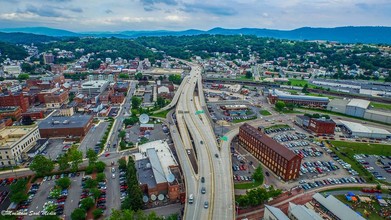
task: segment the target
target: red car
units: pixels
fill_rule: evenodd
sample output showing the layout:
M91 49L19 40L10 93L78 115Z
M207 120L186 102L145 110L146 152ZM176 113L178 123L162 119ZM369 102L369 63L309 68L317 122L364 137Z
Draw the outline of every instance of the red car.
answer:
M127 189L129 187L125 185L126 186L120 186L120 189Z
M106 206L104 205L98 205L97 208L105 210L106 208Z
M107 153L106 152L105 157L107 157L111 154L109 153Z

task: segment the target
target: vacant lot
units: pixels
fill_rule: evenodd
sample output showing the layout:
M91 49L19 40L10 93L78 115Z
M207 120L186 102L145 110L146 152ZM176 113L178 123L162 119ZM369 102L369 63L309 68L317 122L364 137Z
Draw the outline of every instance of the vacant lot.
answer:
M389 150L391 146L391 145L383 144L362 143L353 142L335 141L331 141L331 142L334 146L339 148L339 151L347 153L351 154L349 155L358 154L379 155L387 156L391 156L391 151Z

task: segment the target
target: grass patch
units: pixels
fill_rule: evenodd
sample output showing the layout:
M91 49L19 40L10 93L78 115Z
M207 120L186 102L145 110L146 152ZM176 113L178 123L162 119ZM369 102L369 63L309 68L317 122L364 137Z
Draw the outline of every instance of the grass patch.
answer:
M280 111L275 108L274 108L277 112L282 113L288 114L297 113L301 113L301 112L294 109L293 110L287 109L285 108Z
M243 81L254 81L254 79L252 78L246 78L246 76L244 75L239 76L241 77L236 77L236 79Z
M165 118L166 118L167 115L170 110L166 110L158 113L153 114L152 116L156 117Z
M379 155L387 156L391 156L391 152L389 149L391 145L383 144L362 143L353 142L335 141L330 141L334 146L339 148L339 150L352 155L357 154Z
M372 102L369 104L374 107L373 108L386 110L390 110L391 112L391 104L382 103Z
M265 110L260 110L260 112L259 113L264 116L267 116L272 115L269 111Z
M237 189L251 189L259 186L263 184L261 183L263 182L257 181L253 182L241 183L238 183L234 184L234 188Z
M310 84L307 80L299 79L290 78L289 81L291 82L291 86L298 86L302 87L306 84L308 84L308 88L315 88L315 85Z

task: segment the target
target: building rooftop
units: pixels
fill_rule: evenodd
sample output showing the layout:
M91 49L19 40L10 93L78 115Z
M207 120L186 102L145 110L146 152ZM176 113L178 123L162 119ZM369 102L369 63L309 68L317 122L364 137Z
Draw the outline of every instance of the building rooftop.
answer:
M20 107L18 106L10 106L6 107L0 107L0 113L11 112L17 111L16 110Z
M51 116L47 118L39 123L39 129L44 129L63 128L77 128L84 127L90 120L93 116L91 115L76 115L72 116Z
M170 173L168 166L177 166L178 164L173 155L166 141L158 140L157 141L149 142L145 144L141 145L139 145L139 152L149 157L149 155L147 151L150 149L154 149L156 153L157 157L157 163L158 161L163 169L163 171L166 178Z
M275 207L267 205L265 205L265 208L269 210L278 220L289 220L289 218L279 209Z
M148 188L152 188L156 187L157 184L155 179L154 172L153 172L149 158L141 158L143 159L135 160L135 164L136 164L138 180L140 184L147 184L148 186Z
M359 220L366 220L346 205L334 197L334 196L330 195L326 197L318 193L317 192L314 196L313 194L313 199L314 199L324 207L340 219Z
M373 127L363 125L363 124L352 122L341 120L338 121L342 124L352 132L359 133L368 133L381 134L390 135L391 137L391 133L384 129Z
M166 177L164 173L164 169L168 169L166 167L163 169L162 165L159 160L159 158L155 149L153 148L148 148L146 151L146 153L150 161L151 167L157 184L167 182Z
M32 131L38 127L35 125L33 126L15 126L7 127L1 130L0 131L0 147L9 147L11 146L17 141L24 136Z
M370 101L359 99L352 99L347 105L347 106L351 106L356 107L367 109L370 103Z
M47 138L45 139L39 139L35 142L37 143L26 153L33 153L39 149L40 147L41 149L41 146L47 143L49 139Z
M289 212L295 216L297 218L295 219L306 220L323 220L323 218L313 210L306 207L302 205L297 205L293 203L289 202Z
M92 81L88 81L83 83L81 86L83 89L94 88L98 88L102 87L109 82L105 80L94 80Z
M310 96L302 95L292 95L289 93L284 92L276 89L274 89L270 92L269 90L269 93L273 95L278 97L280 99L291 100L308 101L316 101L325 102L329 102L329 98L327 97Z
M257 139L261 141L263 143L268 146L276 152L285 159L290 160L296 156L296 154L270 137L265 134L264 134L259 131L254 127L246 123L241 126L240 125L240 129L244 129Z

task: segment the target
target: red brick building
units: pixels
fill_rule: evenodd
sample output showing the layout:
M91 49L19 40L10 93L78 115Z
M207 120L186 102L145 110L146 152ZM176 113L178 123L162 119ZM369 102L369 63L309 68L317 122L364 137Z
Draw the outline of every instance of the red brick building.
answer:
M58 117L54 116L49 117L42 121L38 126L41 138L62 137L77 139L82 140L88 132L92 126L93 116L91 115L82 115L78 116L72 116L70 117L66 116L62 116Z
M312 131L318 134L334 134L334 129L335 131L336 124L333 120L329 119L322 119L314 118L310 118L308 128Z
M22 94L24 93L17 93L11 94L13 93L7 94L1 93L0 96L0 107L17 106L18 106L21 108L22 112L26 112L28 110L29 106L29 99Z
M45 117L44 115L44 111L42 110L28 110L27 112L23 113L22 114L23 117L28 117L28 116L35 120L37 119L41 119Z
M0 119L9 118L11 118L15 120L19 120L21 117L22 112L20 107L19 106L15 106L13 107L0 107Z
M257 129L246 123L240 126L239 133L239 145L243 147L253 155L272 171L278 176L285 181L288 181L299 177L299 172L301 164L301 158L293 152L287 148L265 134L257 130Z
M113 93L115 94L111 94L110 97L110 102L113 104L120 104L124 101L125 97L126 96L122 93Z

